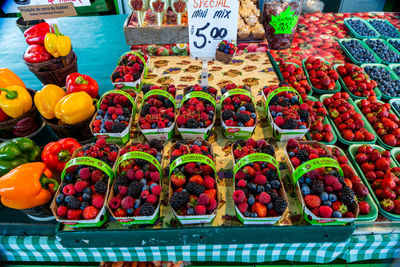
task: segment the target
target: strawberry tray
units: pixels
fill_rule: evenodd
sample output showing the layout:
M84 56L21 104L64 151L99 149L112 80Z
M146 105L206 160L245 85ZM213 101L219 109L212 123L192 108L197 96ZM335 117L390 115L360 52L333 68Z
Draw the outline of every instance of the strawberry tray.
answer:
M310 84L314 93L321 94L333 94L340 91L341 88L340 85L339 81L336 81L334 90L323 90L315 88L312 84L307 70L305 66L305 61L307 60L306 58L302 60L302 62L303 70L307 78L308 83ZM320 59L326 63L330 64L329 63L328 61L321 57L315 57Z

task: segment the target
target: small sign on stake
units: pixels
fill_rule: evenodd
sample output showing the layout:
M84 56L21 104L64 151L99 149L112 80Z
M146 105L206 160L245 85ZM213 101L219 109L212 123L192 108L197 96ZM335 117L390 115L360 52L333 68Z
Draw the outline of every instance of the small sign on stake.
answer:
M32 6L34 5L23 7L18 7L19 10L22 16L25 21L45 19L63 17L74 16L78 15L72 2L68 2L66 3L46 5L40 5Z

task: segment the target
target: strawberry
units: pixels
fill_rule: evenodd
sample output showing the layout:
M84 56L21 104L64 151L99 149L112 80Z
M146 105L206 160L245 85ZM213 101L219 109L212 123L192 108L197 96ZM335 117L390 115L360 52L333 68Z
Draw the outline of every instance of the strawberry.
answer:
M182 186L186 183L186 179L184 175L181 173L177 174L173 174L171 175L171 179L172 185L173 183L176 187L180 187Z
M400 199L397 199L393 201L394 205L393 213L394 212L396 214L400 214Z
M208 195L207 196L210 198L208 199L215 199L216 197L216 190L214 189L208 189L210 190L205 190L204 193Z
M188 180L194 182L201 185L203 184L203 177L202 179L201 175L197 174L194 175Z
M83 211L83 216L85 220L90 220L95 219L99 212L99 210L93 206L90 206L86 207Z
M313 209L319 207L321 204L321 200L318 196L314 195L306 195L304 198L306 205L308 208Z
M326 218L330 218L332 214L332 212L333 212L331 207L327 206L320 206L319 209L319 217Z
M359 209L361 214L368 214L370 211L370 206L367 202L363 201L362 200L359 204Z
M82 214L82 210L80 209L69 209L67 212L67 219L70 220L79 220L81 218Z
M257 213L258 217L266 217L267 215L267 209L264 205L259 202L255 202L252 207L252 212L253 212Z
M393 200L389 199L385 199L380 202L381 207L386 211L391 212L394 208L395 206Z

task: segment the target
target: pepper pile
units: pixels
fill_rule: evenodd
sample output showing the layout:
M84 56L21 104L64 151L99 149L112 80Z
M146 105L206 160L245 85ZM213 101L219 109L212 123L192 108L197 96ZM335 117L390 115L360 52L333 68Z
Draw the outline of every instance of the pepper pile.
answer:
M81 147L81 146L75 139L71 138L65 138L57 141L48 143L44 148L41 156L42 160L46 165L50 169L61 173L65 167L66 164L70 159L72 155L75 150Z

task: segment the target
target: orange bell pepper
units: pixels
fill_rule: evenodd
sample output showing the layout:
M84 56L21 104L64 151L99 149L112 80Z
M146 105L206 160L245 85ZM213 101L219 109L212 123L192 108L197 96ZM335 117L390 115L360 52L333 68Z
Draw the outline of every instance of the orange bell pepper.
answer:
M48 203L54 194L58 187L58 182L52 178L52 173L43 162L34 162L32 163L26 163L15 168L0 178L0 190L1 202L7 207L15 209L28 209ZM54 186L49 186L49 184L53 184Z
M10 69L6 68L0 68L0 88L5 88L10 86L17 85L26 88L26 87L23 81L13 72Z

